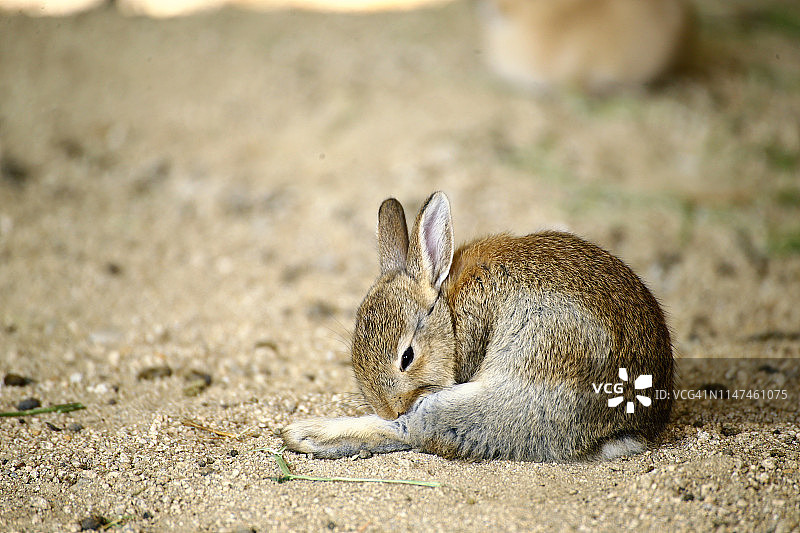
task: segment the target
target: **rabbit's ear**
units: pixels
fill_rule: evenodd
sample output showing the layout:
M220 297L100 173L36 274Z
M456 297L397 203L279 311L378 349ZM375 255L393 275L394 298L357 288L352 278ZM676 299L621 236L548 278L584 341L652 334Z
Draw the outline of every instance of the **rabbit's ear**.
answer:
M437 292L449 273L453 258L454 248L454 242L449 200L443 192L436 192L431 195L423 206L416 220L411 243L409 250L408 271L415 279L429 283Z
M378 214L378 240L380 269L382 274L395 270L405 270L409 245L409 239L405 215L402 205L395 198L389 198L381 204Z

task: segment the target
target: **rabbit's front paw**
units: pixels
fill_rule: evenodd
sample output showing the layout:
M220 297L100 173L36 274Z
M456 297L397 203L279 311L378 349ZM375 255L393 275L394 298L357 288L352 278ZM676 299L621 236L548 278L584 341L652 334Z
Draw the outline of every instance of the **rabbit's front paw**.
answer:
M293 423L283 429L281 435L287 448L295 452L312 454L316 457L331 458L337 458L358 453L357 449L353 451L335 433L331 419L315 418Z
M376 416L372 415L358 418L314 418L293 423L283 429L281 435L287 448L295 452L312 454L316 457L333 459L355 455L364 450L373 453L382 453L410 449L410 446L399 440L390 423L382 420Z

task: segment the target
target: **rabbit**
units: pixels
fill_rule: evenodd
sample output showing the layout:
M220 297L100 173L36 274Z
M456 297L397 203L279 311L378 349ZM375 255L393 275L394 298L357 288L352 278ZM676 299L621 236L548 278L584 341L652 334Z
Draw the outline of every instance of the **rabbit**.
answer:
M612 254L570 233L547 231L520 237L500 233L454 248L450 203L444 192L435 192L424 202L409 237L402 205L394 198L383 201L378 213L379 276L357 310L352 345L352 365L359 388L376 413L359 417L319 418L294 422L280 432L288 449L327 458L415 449L455 460L505 459L544 462L563 462L601 459L642 452L655 441L668 422L672 400L650 393L647 405L613 406L603 384L624 384L619 377L652 375L652 390L672 390L673 358L669 331L658 302L632 270ZM635 391L642 397L649 391Z
M485 0L480 4L486 62L499 76L521 87L543 91L560 87L576 88L596 93L605 93L621 87L638 87L657 80L685 59L691 46L692 12L684 0Z

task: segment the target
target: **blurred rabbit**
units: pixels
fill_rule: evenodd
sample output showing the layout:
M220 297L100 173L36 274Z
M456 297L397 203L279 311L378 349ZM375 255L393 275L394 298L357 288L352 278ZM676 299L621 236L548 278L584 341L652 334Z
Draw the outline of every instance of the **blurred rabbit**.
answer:
M646 378L644 387L671 390L673 362L669 333L657 301L628 266L604 250L569 233L543 232L517 238L506 234L490 236L455 249L449 203L444 193L436 192L424 203L409 237L403 208L395 198L384 201L379 211L378 243L381 273L358 309L351 356L359 387L378 415L297 421L283 429L282 436L289 449L331 459L367 451L373 453L417 449L453 458L549 461L610 457L643 451L662 431L670 415L671 400L638 396L645 406L637 410L617 407L623 400L620 378L627 382L628 373ZM610 382L620 385L618 400L610 400L601 388Z
M640 86L656 80L680 62L688 46L690 32L691 12L684 0L482 0L481 9L487 62L500 76L517 85L530 89L542 90L554 87L573 87L593 92L604 92L618 88Z

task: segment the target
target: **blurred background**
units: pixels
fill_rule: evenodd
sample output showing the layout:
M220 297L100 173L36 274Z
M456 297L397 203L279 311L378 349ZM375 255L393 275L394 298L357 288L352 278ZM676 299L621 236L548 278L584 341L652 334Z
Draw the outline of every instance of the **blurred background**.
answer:
M496 49L483 31L535 23L547 16L507 0L484 5L457 1L422 6L392 2L273 3L128 0L80 3L3 0L0 18L0 314L6 361L57 381L70 374L132 376L142 368L167 360L176 369L201 360L211 371L263 396L284 390L330 392L349 379L347 340L354 310L377 271L374 236L377 207L386 196L397 196L412 214L432 190L444 189L451 198L458 241L502 230L525 234L542 228L570 229L617 253L634 267L665 305L681 356L798 355L800 279L800 9L795 1L697 0L684 18L632 13L630 41L607 41L602 27L589 38L576 29L602 17L579 3L562 25L503 37ZM677 71L659 63L648 75L601 88L538 67L533 57L572 57L561 52L582 42L625 56L644 27L648 36L664 31L662 54L689 58ZM613 79L616 68L600 54L573 64ZM530 67L540 82L531 84L507 71ZM676 2L652 2L669 11Z
M295 8L311 9L323 11L348 11L394 9L409 9L443 2L448 0L162 0L120 0L115 2L123 12L159 17L187 15L199 11L215 9L224 6L234 6L260 10ZM92 9L106 4L109 0L3 0L0 4L0 8L10 11L19 11L33 15L55 16L72 14Z

